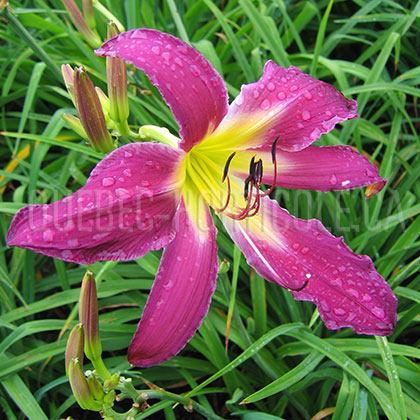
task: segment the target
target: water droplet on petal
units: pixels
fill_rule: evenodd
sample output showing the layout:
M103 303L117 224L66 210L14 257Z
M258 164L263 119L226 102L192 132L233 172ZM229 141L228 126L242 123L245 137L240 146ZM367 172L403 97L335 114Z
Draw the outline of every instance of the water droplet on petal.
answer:
M326 111L326 115L329 117L333 116L332 115L332 112L330 111Z
M274 91L275 89L275 85L271 82L270 81L267 85L267 89L270 91Z
M253 91L253 96L256 100L260 95L260 92L256 89Z
M191 73L196 77L200 75L201 73L201 72L197 66L195 65L191 65L190 68Z
M124 188L117 188L115 191L117 197L121 199L126 199L131 198L132 195L130 191Z
M127 158L131 158L133 155L133 153L129 151L126 150L124 153L124 156Z
M305 248L302 248L300 252L301 252L301 254L305 255L309 252L309 248L307 247L303 247Z
M111 177L107 177L102 180L102 186L106 187L114 185L115 181L114 178Z
M131 169L128 168L124 170L123 173L125 176L130 177L132 176L132 172Z
M337 183L337 178L333 173L330 177L329 181L331 185L336 185Z
M384 297L386 295L386 291L383 287L382 289L380 289L378 293L380 297Z
M372 309L372 313L377 317L383 319L385 317L385 313L383 309L378 307L376 307Z
M355 289L350 288L349 290L348 288L349 295L350 293L353 297L358 298L359 298L359 292Z
M307 100L311 100L313 98L312 94L308 91L306 91L304 92L304 96Z
M52 231L48 229L49 230L45 230L42 235L44 241L49 242L53 241L54 236Z
M73 253L69 250L65 250L61 252L61 257L66 260L67 259L71 259L73 257Z
M293 249L296 250L298 249L300 245L298 243L294 243L292 246Z
M342 308L338 308L334 310L334 313L339 316L343 316L347 314L347 311Z
M171 289L173 285L173 284L172 280L170 280L162 286L165 288L163 289L167 290Z
M306 121L310 119L311 117L311 115L309 111L305 110L304 110L301 115L302 119Z
M179 57L175 57L174 61L176 65L177 63L177 65L182 68L184 65L183 61Z
M282 100L286 99L287 96L285 92L282 91L277 94L277 98L280 100Z
M153 46L151 49L152 52L156 55L160 55L160 53L161 51L159 46Z
M364 294L362 297L362 301L366 302L370 302L372 299L372 297L368 294Z
M146 180L142 180L141 183L142 186L145 187L149 187L151 185L149 181Z
M181 256L177 256L176 260L177 258L177 261L180 261L178 262L182 261L182 257Z
M296 91L298 88L296 85L291 85L293 86L290 86L289 90L292 92Z
M271 102L267 99L265 99L261 102L260 107L262 110L266 110L270 108L271 106Z
M237 106L241 106L244 102L244 98L243 95L239 95L235 100L234 102Z
M153 168L154 166L154 162L150 160L146 162L146 166L150 167L148 168Z
M300 121L297 125L297 126L299 129L303 129L304 127L304 126Z
M69 239L67 243L69 247L73 248L78 246L79 244L79 240L75 238L71 239Z
M167 52L164 52L162 55L162 56L164 59L165 60L168 62L170 61L172 57L171 53Z

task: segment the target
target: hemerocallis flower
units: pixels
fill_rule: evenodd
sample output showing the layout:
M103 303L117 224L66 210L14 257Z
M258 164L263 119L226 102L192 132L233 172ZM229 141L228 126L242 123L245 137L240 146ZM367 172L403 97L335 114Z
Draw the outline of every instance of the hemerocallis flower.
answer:
M120 147L100 162L92 172L85 186L70 196L53 204L24 207L14 218L7 237L8 244L20 246L68 261L89 264L99 260L127 260L141 257L150 250L165 248L150 295L128 353L129 362L139 366L147 366L163 362L179 352L199 327L208 310L218 271L216 232L210 208L215 212L252 267L264 278L290 290L295 299L315 302L326 326L331 329L350 327L360 334L390 335L396 322L396 298L386 282L376 271L369 257L357 255L339 238L333 237L318 220L303 220L295 218L268 196L274 186L329 191L368 186L366 195L370 196L382 189L386 181L378 175L378 169L363 156L347 146L316 147L311 144L339 123L356 117L356 102L346 98L332 86L313 78L294 67L285 69L268 60L260 81L243 86L240 93L229 107L226 85L211 64L193 48L175 37L150 29L137 29L123 33L108 41L95 52L98 56L119 57L143 70L160 92L172 111L180 127L180 141L174 144L134 143ZM273 185L265 193L261 184Z

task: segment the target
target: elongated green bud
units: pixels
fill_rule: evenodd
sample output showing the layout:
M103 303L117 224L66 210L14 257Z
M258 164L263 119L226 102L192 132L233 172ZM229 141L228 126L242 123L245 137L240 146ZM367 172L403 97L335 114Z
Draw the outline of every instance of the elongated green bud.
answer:
M83 127L94 149L103 153L110 153L114 148L111 136L108 131L103 110L97 93L92 82L86 73L82 68L78 68L75 73L74 78L74 91L76 108Z
M82 5L83 15L90 29L95 30L96 28L96 22L94 16L92 0L83 0Z
M84 351L86 356L92 361L101 358L102 350L99 333L98 310L96 284L93 275L90 271L87 271L83 279L80 295L79 306L79 320L84 326L84 335L85 339L84 344Z
M69 366L72 359L78 359L79 363L81 367L83 366L84 354L84 335L83 326L80 322L79 324L75 326L70 333L67 342L65 353L65 359L66 375L69 376Z
M90 410L97 411L101 410L102 405L94 400L88 383L81 366L78 358L74 358L70 360L69 367L69 379L71 388L74 395L81 408Z
M93 48L98 48L102 43L102 42L98 35L92 31L92 30L87 24L74 0L63 0L64 5L69 14L70 18L77 29L89 45Z
M126 63L121 59L117 57L106 57L107 80L108 94L110 101L110 116L117 123L121 135L127 135L129 131L127 120L129 114L129 110L127 86L127 70ZM108 25L108 39L115 37L119 33L115 23L111 22Z
M90 389L95 400L102 402L105 395L105 393L97 377L91 372L87 375L87 379Z
M87 134L78 118L70 114L64 113L62 117L67 123L72 130L76 132L79 136L85 139L89 139L88 138Z

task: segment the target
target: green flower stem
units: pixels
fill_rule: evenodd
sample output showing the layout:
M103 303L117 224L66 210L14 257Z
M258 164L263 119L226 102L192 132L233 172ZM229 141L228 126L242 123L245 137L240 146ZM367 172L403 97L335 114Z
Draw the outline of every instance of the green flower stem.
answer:
M146 125L139 128L139 138L144 141L153 140L163 143L176 148L178 148L179 138L171 134L167 128L159 127L151 125Z
M97 0L93 0L93 7L100 12L103 16L107 18L107 20L111 21L115 23L119 31L120 32L124 32L125 30L124 26L121 23L111 12L107 9Z
M91 360L91 361L94 368L99 377L104 381L109 379L111 378L111 374L110 373L106 367L102 359L103 358L97 358L93 360Z
M117 130L119 134L119 135L128 137L129 135L130 137L131 133L127 120L123 120L125 121L119 122L117 124Z

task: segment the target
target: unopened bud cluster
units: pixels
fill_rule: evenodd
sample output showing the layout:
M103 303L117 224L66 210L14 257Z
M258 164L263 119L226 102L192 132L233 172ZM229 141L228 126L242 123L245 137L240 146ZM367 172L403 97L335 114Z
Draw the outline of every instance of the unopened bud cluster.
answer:
M62 65L62 74L64 82L78 113L78 118L69 114L64 114L63 117L70 127L80 136L89 141L95 150L106 154L115 149L110 131L118 135L128 136L130 132L128 122L129 110L127 88L127 73L126 64L120 58L106 58L108 96L98 87L94 86L85 69L81 68L74 69L68 64ZM83 0L83 15L73 0L62 0L73 23L82 36L91 47L96 48L103 43L96 30L96 26L93 7L101 7L100 11L109 18L109 12L102 7L100 3L89 0ZM108 39L117 36L122 25L114 19L108 26Z

